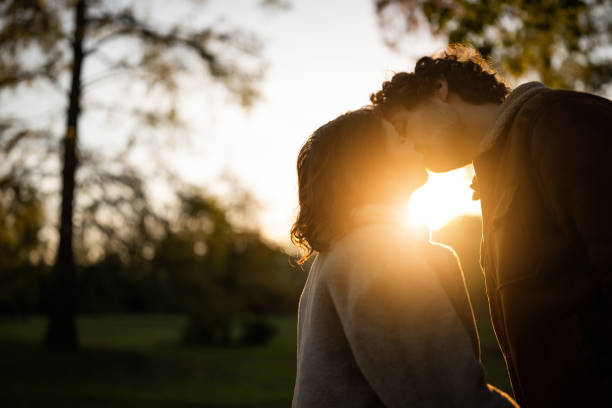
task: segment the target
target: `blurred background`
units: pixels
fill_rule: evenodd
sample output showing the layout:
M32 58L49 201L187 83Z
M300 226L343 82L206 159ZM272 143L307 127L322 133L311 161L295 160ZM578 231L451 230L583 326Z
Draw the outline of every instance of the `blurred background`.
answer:
M448 42L472 44L514 85L537 79L550 86L587 91L610 97L612 74L612 2L608 0L555 1L325 0L136 0L3 0L0 4L0 378L3 407L139 407L285 407L290 404L295 377L296 310L306 271L294 266L295 252L287 236L297 203L295 161L299 148L313 130L340 114L368 103L370 94L397 71L412 70L417 58L440 51ZM488 382L510 392L504 364L490 325L482 274L478 262L481 228L478 202L472 201L469 186L474 171L469 167L445 174L431 174L428 183L414 194L406 209L407 217L431 227L433 240L453 246L461 259L477 317Z

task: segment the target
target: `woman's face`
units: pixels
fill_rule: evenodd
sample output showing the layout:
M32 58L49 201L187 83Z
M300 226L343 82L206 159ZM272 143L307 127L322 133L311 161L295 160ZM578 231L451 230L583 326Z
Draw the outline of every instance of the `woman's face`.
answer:
M399 188L413 190L423 185L427 181L428 175L425 169L423 154L416 151L412 140L401 136L389 122L383 120L383 127L384 137L389 156L389 163L392 176L391 175L392 182L397 183Z

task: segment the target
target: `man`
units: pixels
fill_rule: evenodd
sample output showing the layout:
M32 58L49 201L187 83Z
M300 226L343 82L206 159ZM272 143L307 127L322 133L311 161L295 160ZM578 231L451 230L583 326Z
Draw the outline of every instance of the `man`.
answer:
M473 163L476 174L473 186L481 201L483 224L481 255L493 324L506 361L517 402L524 407L564 406L610 406L612 380L612 101L586 93L550 89L537 82L526 83L511 91L474 51L458 47L449 49L439 58L420 58L413 73L398 73L370 98L373 103L393 125L423 153L427 168L440 173Z

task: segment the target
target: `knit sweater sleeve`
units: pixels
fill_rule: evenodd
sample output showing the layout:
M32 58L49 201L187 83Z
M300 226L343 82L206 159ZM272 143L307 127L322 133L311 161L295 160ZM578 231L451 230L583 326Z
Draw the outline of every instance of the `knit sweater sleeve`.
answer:
M373 234L358 242L351 243L353 250L348 252L327 280L328 289L356 362L365 378L386 407L430 407L434 406L457 407L511 407L515 404L507 395L488 386L485 381L483 368L474 356L470 339L432 269L417 248L395 242L382 244Z

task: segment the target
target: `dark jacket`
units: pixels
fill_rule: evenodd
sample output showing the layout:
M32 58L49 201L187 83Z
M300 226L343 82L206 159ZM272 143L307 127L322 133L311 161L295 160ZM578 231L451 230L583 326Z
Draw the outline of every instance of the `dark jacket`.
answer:
M509 122L492 147L474 161L483 217L483 237L481 255L493 324L506 361L517 402L523 407L574 406L612 406L612 172L612 101L589 94L545 88L527 100Z

